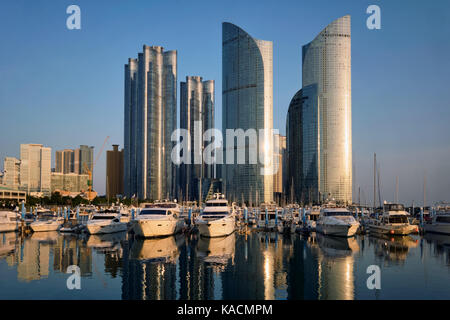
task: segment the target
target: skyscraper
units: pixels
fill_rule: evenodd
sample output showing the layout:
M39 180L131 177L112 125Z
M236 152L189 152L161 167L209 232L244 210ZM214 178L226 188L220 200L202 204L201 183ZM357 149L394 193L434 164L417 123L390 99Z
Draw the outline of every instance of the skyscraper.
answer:
M129 63L125 65L125 92L124 111L125 115L124 132L124 168L125 192L127 196L136 196L153 200L173 196L175 185L175 169L171 159L171 152L174 144L171 140L172 132L176 129L177 93L177 51L165 51L159 46L143 46L143 52L138 54L138 59L129 59Z
M47 148L40 144L20 144L20 188L25 191L42 193L46 195L50 194L51 188L51 148Z
M188 130L190 137L190 151L191 164L181 164L180 169L180 177L179 182L183 198L187 198L190 200L199 200L199 194L204 194L203 189L209 185L210 179L214 178L214 165L194 164L194 158L202 159L203 153L202 152L208 143L203 142L203 132L214 127L214 80L202 81L202 77L194 76L187 76L185 82L180 82L180 128ZM195 129L196 121L199 126L198 131L200 140L195 142ZM195 143L199 146L198 150L194 148Z
M260 170L263 166L259 160L257 164L250 164L248 160L243 164L237 164L235 149L227 149L226 129L244 129L242 130L255 129L258 133L260 128L271 130L273 126L273 42L255 39L238 27L230 23L222 23L222 103L222 127L224 134L224 159L227 159L227 153L234 152L235 163L222 165L222 178L224 179L226 196L235 200L244 198L246 201L257 196L260 201L273 201L273 175L262 175ZM249 144L249 139L246 139L245 147L246 157L251 153L261 154L264 159L272 156L273 139L266 137L263 143L259 142L254 145Z
M108 198L112 198L123 194L123 177L124 179L123 170L123 160L124 162L123 153L123 149L119 151L118 149L118 145L113 145L113 150L108 150L106 154L107 158L106 175L106 194Z
M334 21L321 31L313 41L303 46L302 51L302 90L296 94L289 109L288 122L288 151L290 159L290 179L301 188L297 200L302 201L323 200L328 197L343 202L352 202L352 140L351 117L351 39L350 16L346 15ZM301 168L301 178L294 177L293 173L297 167ZM291 146L301 146L297 150Z

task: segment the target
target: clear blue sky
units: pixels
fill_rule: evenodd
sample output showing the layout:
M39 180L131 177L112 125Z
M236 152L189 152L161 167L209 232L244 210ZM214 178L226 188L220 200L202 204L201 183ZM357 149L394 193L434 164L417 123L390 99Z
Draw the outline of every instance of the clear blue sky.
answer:
M111 149L111 143L123 145L123 66L129 57L136 57L143 44L158 45L178 52L178 81L183 81L187 75L199 75L216 81L216 117L219 128L221 123L221 22L227 21L238 25L254 37L274 41L274 125L284 134L287 108L292 97L301 85L301 46L309 42L331 21L346 14L352 16L352 76L354 187L361 186L363 200L372 198L372 154L376 151L381 167L382 199L394 200L395 176L399 176L401 201L411 204L412 199L422 202L423 176L427 176L427 200L450 200L450 0L418 1L343 0L313 1L233 1L170 1L75 1L41 1L1 0L0 8L0 154L1 169L5 155L19 157L19 143L41 143L55 150L77 147L81 144L94 145L96 154L107 135L111 137L106 149ZM82 16L82 30L66 30L66 8L71 4L79 4ZM366 9L372 3L381 7L382 30L367 30L366 25ZM105 190L105 151L99 159L94 172L94 187L102 194Z

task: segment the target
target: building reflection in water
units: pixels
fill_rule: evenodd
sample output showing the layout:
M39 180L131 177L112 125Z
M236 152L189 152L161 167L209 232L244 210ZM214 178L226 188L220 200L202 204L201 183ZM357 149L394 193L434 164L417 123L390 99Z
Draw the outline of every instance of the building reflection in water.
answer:
M135 239L124 233L99 236L62 235L55 232L45 233L36 233L24 238L15 233L0 233L0 259L16 270L19 281L30 281L55 276L53 271L64 274L70 265L79 265L82 277L100 278L106 282L110 278L122 277L122 299L181 299L185 300L236 299L355 299L355 263L387 265L405 265L412 250L426 263L442 262L446 267L450 265L449 253L450 237L428 234L421 239L415 236L393 237L360 236L351 239L329 237L314 233L307 237L296 235L286 236L276 233L254 233L247 235L234 234L223 238L202 238L196 235L171 237L156 239Z
M8 233L0 234L0 258L5 258L9 267L15 267L17 271L17 278L21 281L29 282L34 280L38 280L49 276L51 268L56 271L65 273L69 265L79 265L82 277L91 275L91 266L92 256L89 250L85 247L79 245L79 240L75 237L66 237L61 235L57 232L39 232L27 237L21 237L16 233Z

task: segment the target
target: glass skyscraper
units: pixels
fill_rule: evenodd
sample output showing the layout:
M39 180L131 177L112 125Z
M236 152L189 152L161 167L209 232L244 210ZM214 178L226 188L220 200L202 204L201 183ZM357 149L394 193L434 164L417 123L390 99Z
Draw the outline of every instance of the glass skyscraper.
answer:
M190 154L191 164L181 164L180 169L179 185L184 199L195 200L199 200L199 195L204 191L199 189L207 187L207 179L214 179L214 166L205 164L194 164L194 158L203 159L203 150L209 143L203 142L203 133L209 129L214 127L214 80L202 81L202 77L196 76L187 76L185 82L180 82L180 128L188 130L190 137ZM199 127L199 141L195 142L195 123L201 121L201 127ZM200 184L200 179L206 179ZM198 149L194 148L197 142Z
M177 51L165 51L159 46L143 46L143 52L138 54L138 59L129 59L129 63L125 65L124 138L124 191L126 196L130 197L135 196L140 198L153 200L173 197L175 185L175 169L171 160L171 152L174 145L171 141L171 134L176 129L177 95Z
M222 128L224 135L224 162L228 152L234 152L235 163L222 165L222 175L225 185L225 192L228 198L235 200L243 199L247 201L258 198L259 202L273 200L273 175L262 175L260 169L264 167L259 160L257 164L250 164L248 160L249 153L260 152L264 158L272 157L273 141L272 137L266 137L263 143L258 142L257 145L250 145L246 138L245 151L247 160L245 164L237 164L236 155L236 142L234 150L227 150L226 129L242 129L246 131L250 129L269 129L273 129L273 42L254 39L242 29L230 23L223 23L222 28L223 41L222 46Z
M351 115L351 27L350 15L346 15L332 22L311 42L302 47L302 73L301 126L301 137L299 141L301 145L301 178L301 197L306 201L308 197L313 200L318 199L333 198L338 201L352 203L352 138ZM293 130L290 124L288 130Z

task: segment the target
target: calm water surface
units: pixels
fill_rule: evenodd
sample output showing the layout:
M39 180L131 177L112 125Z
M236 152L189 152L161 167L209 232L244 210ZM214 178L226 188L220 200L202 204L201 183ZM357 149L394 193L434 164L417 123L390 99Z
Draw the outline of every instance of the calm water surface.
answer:
M309 237L294 235L286 237L275 233L253 233L247 236L237 234L217 239L206 239L195 236L187 237L183 235L154 240L138 240L125 233L100 236L74 236L52 233L36 233L24 238L14 233L0 233L0 299L450 299L450 237L437 235L413 236L398 238L378 238L371 236L358 236L352 239L331 238L313 234ZM381 270L381 290L368 290L366 283L369 276L366 272L368 265L378 265ZM66 272L69 265L78 265L81 271L81 290L68 290L66 283L69 276Z

